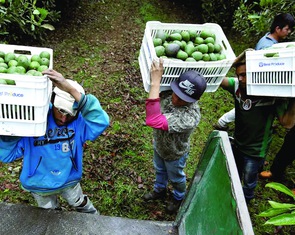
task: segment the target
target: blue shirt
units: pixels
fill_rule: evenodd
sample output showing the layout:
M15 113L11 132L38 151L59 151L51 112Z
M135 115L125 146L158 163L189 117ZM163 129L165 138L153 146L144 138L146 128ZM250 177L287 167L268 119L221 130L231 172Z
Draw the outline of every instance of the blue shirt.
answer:
M270 32L267 33L260 39L256 45L255 50L259 50L270 47L274 44L278 43L278 41L270 37L269 36Z

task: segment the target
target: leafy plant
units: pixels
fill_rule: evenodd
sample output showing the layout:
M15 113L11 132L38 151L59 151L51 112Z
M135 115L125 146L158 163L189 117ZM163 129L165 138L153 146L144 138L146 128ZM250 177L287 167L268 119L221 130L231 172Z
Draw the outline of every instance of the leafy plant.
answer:
M295 225L295 204L285 203L281 203L269 200L270 201L268 201L271 206L272 207L267 210L262 212L257 216L265 217L269 217L271 219L269 219L265 222L266 226L268 224L277 226L288 225ZM285 186L283 184L275 182L272 182L267 184L266 183L265 187L269 187L281 192L289 196L294 200L295 200L295 196L293 192Z
M3 0L0 4L0 18L1 30L0 35L4 35L4 42L16 42L20 39L24 37L42 40L46 33L46 30L54 30L54 26L50 24L59 20L60 16L59 12L55 11L54 8L55 7L54 0L43 1L31 0L19 0L15 1L9 0L5 1Z
M201 6L202 10L200 11L204 22L210 22L219 24L221 27L226 28L231 28L233 20L234 11L236 10L240 3L240 0L215 0L209 1L205 0L201 0Z
M258 1L254 1L252 4L241 3L237 9L234 14L233 29L238 32L250 43L254 41L257 42L259 38L263 36L267 32L270 30L270 26L273 20L274 16L278 14L287 11L284 9L288 9L287 13L288 12L293 15L295 14L295 7L294 0L262 0Z

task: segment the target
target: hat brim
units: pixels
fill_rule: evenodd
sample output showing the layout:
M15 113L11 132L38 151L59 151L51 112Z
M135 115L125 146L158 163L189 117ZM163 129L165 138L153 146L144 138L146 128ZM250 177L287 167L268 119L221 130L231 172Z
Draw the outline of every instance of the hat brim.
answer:
M53 104L56 108L61 109L62 109L68 113L72 116L74 116L78 113L77 112L76 110L73 110L73 102L67 100L63 98L58 96L57 94L54 99L54 104Z
M181 91L178 85L177 81L173 81L170 85L172 90L178 97L186 102L191 103L196 102L197 100L192 98Z

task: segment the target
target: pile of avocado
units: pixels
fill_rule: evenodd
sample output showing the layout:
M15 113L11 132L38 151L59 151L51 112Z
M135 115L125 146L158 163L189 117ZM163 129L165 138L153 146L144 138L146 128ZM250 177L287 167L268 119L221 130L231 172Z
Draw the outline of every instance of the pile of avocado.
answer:
M24 54L20 54L20 55L13 52L8 52L6 53L2 51L0 51L0 73L7 74L27 75L32 76L43 76L42 71L43 71L49 68L51 54L47 51L41 51L39 54L35 54L30 57L29 56ZM15 85L15 81L11 79L6 79L0 78L0 84L5 85Z
M156 32L153 43L157 57L162 58L171 59L189 62L206 61L216 61L226 59L226 55L222 53L222 46L216 42L216 35L208 30L205 29L200 31L199 33L195 30L175 30L170 33L161 29Z

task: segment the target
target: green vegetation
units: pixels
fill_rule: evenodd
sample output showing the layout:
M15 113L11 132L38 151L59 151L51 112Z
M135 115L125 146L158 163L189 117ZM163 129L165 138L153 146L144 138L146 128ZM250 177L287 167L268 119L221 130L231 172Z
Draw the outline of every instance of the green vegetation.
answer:
M168 0L159 1L153 0L146 0L140 1L107 0L103 1L80 1L73 11L68 12L66 20L61 21L54 31L50 31L45 41L39 42L38 46L53 48L54 68L68 78L72 78L82 83L87 93L91 93L98 97L103 108L107 111L111 118L111 125L99 139L93 142L89 142L85 150L84 167L82 186L102 215L117 216L137 219L160 220L174 220L175 216L165 214L165 207L161 201L152 203L145 202L140 198L143 194L152 189L154 178L152 159L152 129L144 125L145 117L145 101L147 94L143 88L138 62L138 56L144 33L146 21L153 20L170 23L197 23L201 21L192 9ZM215 92L205 93L200 102L202 117L201 121L194 134L191 143L192 147L186 170L189 185L203 148L209 134L213 130L213 126L221 115L233 107L233 100L228 92L219 89ZM20 189L18 177L21 167L21 160L10 164L0 163L0 201L35 205L33 197ZM255 198L248 208L256 235L272 234L275 228L273 225L263 226L267 219L257 215L269 208L268 199L281 202L289 197L265 189L265 185L270 180L259 180ZM274 137L270 151L267 157L269 164L264 168L268 168L282 143L285 132L278 124L275 128ZM251 45L244 43L244 36L226 32L227 37L236 55ZM293 180L295 176L294 168L290 167L287 171L287 187L293 187ZM286 226L282 230L287 234L295 233L294 228ZM228 135L232 135L233 126L232 124ZM228 76L234 75L230 69Z
M295 16L295 7L294 0L259 0L257 1L244 1L244 3L240 4L236 11L234 12L233 23L233 27L236 32L240 32L241 36L243 36L245 42L250 43L250 47L254 47L253 42L255 43L261 37L270 30L270 26L273 20L274 16L278 14L278 13L287 12ZM294 40L295 36L294 32L289 39Z
M259 216L266 217L270 218L264 223L278 226L287 225L295 225L295 218L294 214L295 204L293 203L285 203L277 202L270 200L269 199L269 202L270 206L272 207L265 211L260 213ZM293 191L287 188L287 187L280 183L273 182L265 185L265 187L269 187L274 189L290 197L294 200L295 200L295 195Z
M250 1L248 0L213 0L209 1L205 0L202 0L198 1L193 1L195 2L199 2L194 4L199 4L202 10L200 14L202 18L203 22L212 22L217 23L223 27L221 28L224 28L228 30L232 27L232 21L234 13L237 8L241 3L246 3Z
M40 1L32 0L23 1L25 0L15 1L8 0L0 2L0 18L1 30L0 34L2 38L2 43L6 42L10 42L20 40L29 37L40 40L45 36L48 30L54 30L52 23L57 22L60 17L60 13L55 10L55 0Z

